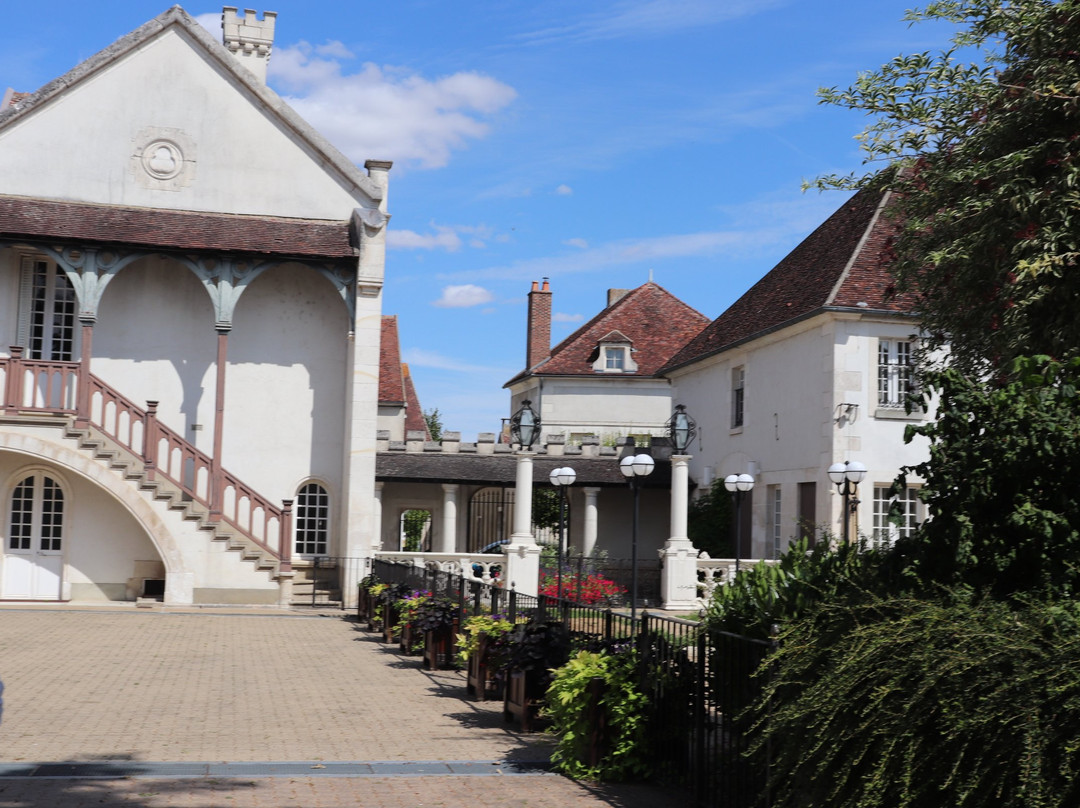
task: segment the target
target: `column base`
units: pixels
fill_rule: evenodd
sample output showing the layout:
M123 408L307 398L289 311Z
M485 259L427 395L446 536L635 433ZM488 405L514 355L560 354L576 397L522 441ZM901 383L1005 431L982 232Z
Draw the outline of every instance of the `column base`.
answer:
M668 541L664 548L658 551L662 566L661 581L661 603L664 610L694 611L701 608L701 602L698 595L697 562L698 551L688 539L673 539Z
M541 549L530 534L526 540L511 535L511 542L503 547L506 560L506 567L504 571L504 586L508 588L513 587L517 592L534 597L538 596L539 584L539 574Z

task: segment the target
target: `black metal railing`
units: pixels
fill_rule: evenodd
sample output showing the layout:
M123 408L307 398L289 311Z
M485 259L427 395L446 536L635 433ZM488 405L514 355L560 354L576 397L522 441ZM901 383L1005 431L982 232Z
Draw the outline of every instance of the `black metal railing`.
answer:
M765 678L759 671L776 644L734 634L710 630L697 622L644 611L637 620L609 607L591 606L564 599L531 596L441 570L375 560L371 572L380 581L451 598L458 604L462 620L474 614L501 614L512 620L561 621L581 646L625 640L638 648L640 685L650 703L649 736L653 746L651 754L656 780L691 791L695 805L716 808L756 808L769 805L765 788L771 761L767 752L749 755L747 707L758 698Z

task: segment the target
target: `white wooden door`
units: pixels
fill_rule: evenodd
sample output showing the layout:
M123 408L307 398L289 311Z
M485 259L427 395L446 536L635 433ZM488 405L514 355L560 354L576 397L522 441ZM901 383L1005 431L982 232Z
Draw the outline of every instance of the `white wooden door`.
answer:
M11 497L7 538L3 563L2 596L9 599L29 599L56 600L60 598L63 566L63 548L62 541L64 510L64 494L56 481L39 471L28 475L16 485Z

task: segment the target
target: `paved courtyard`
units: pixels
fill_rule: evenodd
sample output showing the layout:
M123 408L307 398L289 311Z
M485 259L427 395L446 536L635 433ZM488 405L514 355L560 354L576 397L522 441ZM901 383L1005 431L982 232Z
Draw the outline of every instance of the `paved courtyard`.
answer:
M503 722L500 704L465 699L464 678L459 672L424 672L415 657L404 657L338 613L103 608L0 606L0 677L5 682L3 723L0 727L0 808L108 806L427 806L619 806L645 808L674 804L686 798L649 787L586 787L529 764L546 763L551 745L545 736L520 734ZM68 768L40 765L59 762L78 764Z

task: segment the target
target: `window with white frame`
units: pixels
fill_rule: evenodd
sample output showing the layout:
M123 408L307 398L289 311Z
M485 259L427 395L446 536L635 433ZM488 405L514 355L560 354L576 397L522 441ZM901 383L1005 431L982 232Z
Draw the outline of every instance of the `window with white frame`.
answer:
M745 367L741 366L732 369L731 420L731 428L737 428L742 427L744 422L744 401Z
M329 496L325 488L316 482L309 482L300 488L297 497L294 521L295 525L295 552L300 555L326 555L328 551L330 508Z
M781 486L777 485L767 486L767 496L766 500L768 541L773 558L779 558L784 549L782 534L782 499Z
M53 262L39 257L25 256L22 263L20 290L18 333L17 342L26 349L26 358L56 361L72 361L75 357L77 300L74 289L63 270Z
M904 408L907 394L912 390L913 377L912 346L910 341L886 339L880 339L878 343L878 406L884 408Z
M873 506L873 530L871 538L871 546L878 549L890 548L899 538L910 536L916 528L919 501L916 488L907 488L899 495L895 494L891 486L875 486ZM890 516L895 511L899 522L891 521Z
M605 370L610 371L623 371L626 367L626 347L614 347L610 346L604 348L605 366Z

